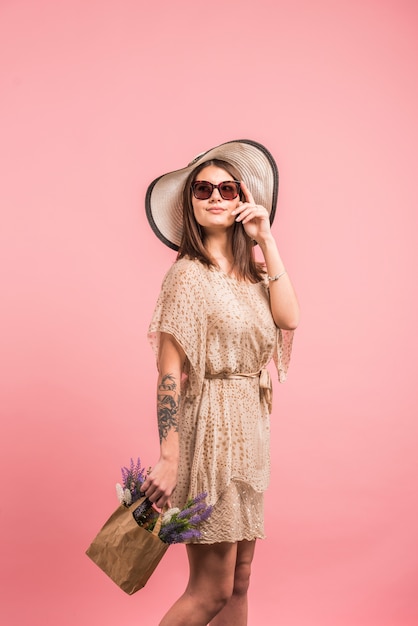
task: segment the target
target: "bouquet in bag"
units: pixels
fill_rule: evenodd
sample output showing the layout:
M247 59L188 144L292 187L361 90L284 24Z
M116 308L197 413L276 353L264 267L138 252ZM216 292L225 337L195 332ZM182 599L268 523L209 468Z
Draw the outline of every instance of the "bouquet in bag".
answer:
M202 493L190 499L182 510L175 508L159 512L140 490L146 475L139 458L135 464L132 458L129 467L122 468L122 484L116 484L117 494L121 503L105 523L91 543L86 552L90 559L99 567L124 591L130 595L141 589L145 585L163 557L170 544L182 542L201 537L199 527L211 514L213 508L205 503L206 494Z
M171 508L161 513L155 509L153 505L144 495L141 491L141 487L150 469L146 471L141 465L140 458L135 463L131 457L129 467L122 467L122 482L116 484L116 491L119 502L127 507L131 507L138 500L142 500L133 511L133 516L138 525L153 533L160 515L161 517L161 526L158 533L160 540L168 544L185 542L194 538L198 539L201 535L200 524L208 519L212 511L212 506L206 504L205 499L208 494L202 493L189 499L183 509Z

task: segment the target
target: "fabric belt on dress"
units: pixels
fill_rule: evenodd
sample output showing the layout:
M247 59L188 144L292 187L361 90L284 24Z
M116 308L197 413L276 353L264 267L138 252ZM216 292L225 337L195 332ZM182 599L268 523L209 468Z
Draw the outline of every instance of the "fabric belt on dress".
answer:
M259 384L260 390L263 394L268 406L269 414L272 410L272 385L270 373L266 368L262 368L260 371L253 373L228 373L222 372L214 374L205 373L205 379L216 379L235 380L249 378L259 378Z

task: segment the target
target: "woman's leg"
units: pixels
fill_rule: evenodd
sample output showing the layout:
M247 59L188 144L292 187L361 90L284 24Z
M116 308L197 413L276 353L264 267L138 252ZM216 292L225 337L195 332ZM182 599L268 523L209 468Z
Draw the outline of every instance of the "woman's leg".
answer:
M188 544L187 549L190 571L188 584L184 593L176 602L161 621L159 626L206 626L215 615L223 608L233 594L237 555L237 543L219 543L217 544Z
M222 610L210 622L210 626L247 626L248 608L247 593L249 585L251 570L251 566L254 554L255 546L255 540L253 541L242 541L237 544L237 553L233 591L232 595Z

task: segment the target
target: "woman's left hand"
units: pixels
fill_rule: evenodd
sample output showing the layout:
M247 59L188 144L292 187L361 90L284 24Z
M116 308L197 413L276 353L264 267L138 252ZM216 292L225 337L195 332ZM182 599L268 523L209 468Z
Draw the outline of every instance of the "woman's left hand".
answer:
M242 223L246 233L249 237L259 243L271 234L269 215L267 210L265 207L256 204L252 195L245 183L241 181L241 188L244 194L246 201L240 203L236 209L232 213L233 215L237 215L236 221Z

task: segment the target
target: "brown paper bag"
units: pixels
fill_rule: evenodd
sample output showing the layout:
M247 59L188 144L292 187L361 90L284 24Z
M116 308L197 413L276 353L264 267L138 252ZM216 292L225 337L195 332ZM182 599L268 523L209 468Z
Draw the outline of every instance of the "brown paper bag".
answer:
M106 522L85 553L123 590L130 595L144 586L152 574L168 548L169 544L162 542L158 536L161 525L161 514L159 517L153 531L151 532L138 525L133 516L133 512L145 498L141 498L128 507L121 504Z

